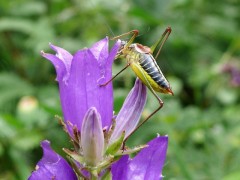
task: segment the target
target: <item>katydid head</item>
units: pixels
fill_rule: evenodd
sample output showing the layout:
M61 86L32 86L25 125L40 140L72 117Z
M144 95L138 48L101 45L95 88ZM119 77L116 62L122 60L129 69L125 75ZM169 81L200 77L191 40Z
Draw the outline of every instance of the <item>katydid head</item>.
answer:
M122 56L124 52L123 52L126 48L127 41L120 40L121 42L120 46L116 55L115 59L116 59Z

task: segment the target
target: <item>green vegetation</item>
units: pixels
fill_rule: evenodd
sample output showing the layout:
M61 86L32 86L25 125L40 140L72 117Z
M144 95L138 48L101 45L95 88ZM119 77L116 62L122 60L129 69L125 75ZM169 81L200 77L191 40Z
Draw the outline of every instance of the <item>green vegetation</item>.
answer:
M237 0L215 1L200 0L196 1L178 0L148 0L119 1L97 0L68 0L10 0L0 2L0 179L26 179L42 155L42 151L39 145L41 140L49 139L54 149L61 155L66 156L60 148L71 146L67 138L54 116L56 114L61 116L61 110L54 68L50 63L40 56L40 51L52 52L48 46L49 42L64 48L73 53L82 48L86 47L108 35L113 36L135 29L140 30L140 36L136 38L137 42L150 46L159 38L167 26L171 26L173 30L158 59L159 65L172 86L175 96L159 94L165 103L163 108L143 127L137 131L128 143L129 146L145 143L158 133L169 136L168 156L164 170L165 179L176 180L194 179L207 180L233 180L240 179L240 35L240 4ZM114 81L115 93L115 108L118 112L125 97L132 86L135 78L134 74L129 69ZM157 102L149 91L148 102L143 115L144 118L158 106ZM123 67L126 62L120 60L115 63L113 72L117 73Z

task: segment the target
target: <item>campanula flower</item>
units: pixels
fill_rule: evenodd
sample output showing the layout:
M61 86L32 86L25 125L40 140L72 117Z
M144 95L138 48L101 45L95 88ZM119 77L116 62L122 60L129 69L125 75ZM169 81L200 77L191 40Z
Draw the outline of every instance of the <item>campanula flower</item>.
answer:
M42 158L37 165L35 170L30 177L30 179L39 179L39 177L56 177L56 179L73 179L77 178L94 179L105 178L122 180L129 179L161 179L162 175L162 170L166 155L168 137L158 137L149 142L148 144L132 148L125 147L124 140L134 131L138 124L146 101L146 88L141 81L137 79L134 86L126 98L120 111L117 115L113 114L113 90L111 81L107 86L100 86L112 78L112 65L121 43L118 40L109 53L108 41L108 37L94 44L91 48L86 48L78 51L73 55L61 48L50 44L50 46L57 54L50 54L42 52L42 56L51 61L56 70L59 87L61 104L63 112L63 119L62 123L70 138L74 146L74 150L64 149L68 156L71 163L71 168L66 172L63 166L70 167L68 163L51 149L48 141L43 141L42 143L44 153ZM139 152L133 159L129 159L129 154ZM49 156L45 151L51 152ZM49 172L51 176L44 175ZM58 164L61 161L65 165ZM43 144L48 144L46 148ZM53 161L58 158L59 161ZM74 172L75 176L71 174Z
M230 74L230 78L231 78L230 82L232 86L237 87L239 87L240 85L240 64L236 62L232 61L234 62L231 62L227 63L222 66L222 71L226 73Z

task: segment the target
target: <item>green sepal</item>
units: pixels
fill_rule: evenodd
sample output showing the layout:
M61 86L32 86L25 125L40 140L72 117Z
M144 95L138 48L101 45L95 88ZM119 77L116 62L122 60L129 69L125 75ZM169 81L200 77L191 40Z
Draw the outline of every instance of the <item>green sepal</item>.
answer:
M68 161L70 162L71 166L74 170L77 175L78 175L78 179L87 179L81 172L78 166L77 164L76 166L76 161L69 156L67 156Z
M105 180L112 180L112 175L110 171L111 170L107 170L106 172L101 178Z
M120 150L116 153L114 154L115 158L119 156L121 157L123 155L128 155L139 152L140 150L145 148L149 146L147 145L139 145L141 146L137 146L131 149L121 150Z
M111 165L114 161L114 156L110 155L106 157L105 157L103 162L102 160L102 162L98 164L96 168L99 169L105 169Z
M63 151L73 159L82 164L84 164L84 160L82 156L81 156L75 152L73 151L68 150L70 149L63 148Z
M99 173L104 169L105 169L109 168L114 161L114 156L110 155L104 158L104 161L103 161L96 166L84 166L84 167L87 171L91 172L92 175L96 175L94 174Z
M124 140L125 135L125 131L123 131L123 132L119 139L118 139L114 142L108 147L107 148L105 154L108 155L113 155L118 152L122 145Z
M97 180L98 178L98 171L95 169L91 169L90 172L91 176L91 180Z
M107 131L104 137L106 138L104 138L105 140L105 144L108 144L109 142L109 140L111 136L115 129L116 124L116 120L114 119L112 120L112 124L108 132Z

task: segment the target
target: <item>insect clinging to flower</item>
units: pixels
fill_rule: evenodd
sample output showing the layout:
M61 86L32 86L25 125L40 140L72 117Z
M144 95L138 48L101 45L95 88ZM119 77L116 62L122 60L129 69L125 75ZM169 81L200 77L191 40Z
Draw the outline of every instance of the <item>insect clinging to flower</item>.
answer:
M137 129L143 124L158 111L163 107L163 102L156 92L173 95L173 92L171 88L170 84L164 76L160 68L157 64L156 60L159 55L164 44L168 38L171 33L171 27L167 27L162 35L157 42L150 47L137 43L132 43L137 36L139 32L138 30L133 30L118 36L113 37L111 40L115 40L128 35L132 34L132 37L127 41L119 40L121 41L121 45L115 58L115 59L119 58L123 58L127 60L127 65L119 72L109 80L105 83L100 86L105 86L126 69L130 66L138 78L144 83L157 99L159 103L159 107L149 115L146 119L142 121L142 123L138 125ZM155 55L153 55L155 51L158 46L160 47Z

